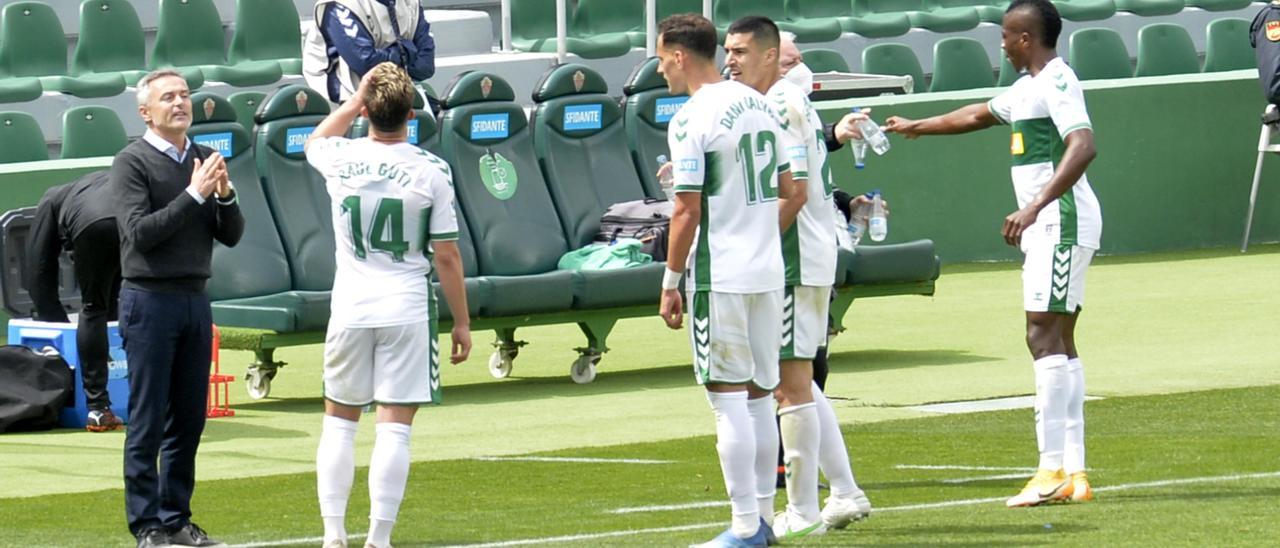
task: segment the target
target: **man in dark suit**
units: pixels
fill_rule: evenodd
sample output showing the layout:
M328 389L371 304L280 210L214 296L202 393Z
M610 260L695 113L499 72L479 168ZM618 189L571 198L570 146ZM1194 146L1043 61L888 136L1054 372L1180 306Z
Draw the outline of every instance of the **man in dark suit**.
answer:
M186 136L192 120L191 94L184 79L172 70L158 70L147 75L137 83L138 111L148 128L144 136L119 152L112 166L109 184L116 199L121 248L120 326L130 364L129 424L124 459L126 508L129 527L141 547L174 546L220 546L191 521L190 501L195 485L195 458L205 421L211 353L211 310L204 286L210 274L213 240L232 247L239 242L245 225L222 157L210 148L196 145Z

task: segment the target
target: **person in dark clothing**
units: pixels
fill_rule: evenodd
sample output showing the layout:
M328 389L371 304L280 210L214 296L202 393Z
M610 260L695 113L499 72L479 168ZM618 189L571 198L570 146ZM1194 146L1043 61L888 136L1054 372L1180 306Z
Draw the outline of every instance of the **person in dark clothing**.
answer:
M192 107L188 85L176 71L160 69L145 76L137 85L139 112L148 128L143 138L131 143L115 157L110 173L110 191L115 199L121 246L120 328L130 363L129 425L124 454L126 512L129 529L137 539L139 548L162 546L220 546L191 521L190 501L195 485L195 457L205 422L212 340L211 309L204 287L210 275L213 240L234 247L243 234L244 222L222 157L208 147L195 145L186 135L191 123Z
M414 81L426 80L435 74L435 43L423 9L418 0L318 0L314 10L316 27L309 30L304 42L304 74L309 85L336 103L345 102L354 94L363 76L379 63L390 62L404 69Z
M78 317L77 346L84 393L88 409L86 429L92 432L114 431L123 427L123 422L111 411L111 401L107 390L109 353L107 322L116 317L120 283L119 237L107 187L107 171L92 173L69 183L48 189L39 202L28 242L29 272L29 292L34 306L33 320L66 324L69 320L58 294L59 258L64 249L73 252L74 272L83 305Z

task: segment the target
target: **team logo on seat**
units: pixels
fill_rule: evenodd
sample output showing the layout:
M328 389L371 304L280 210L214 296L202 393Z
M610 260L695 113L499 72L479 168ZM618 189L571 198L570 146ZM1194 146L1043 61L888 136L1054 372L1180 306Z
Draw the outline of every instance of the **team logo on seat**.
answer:
M514 164L500 154L489 150L479 158L479 174L487 190L496 198L504 201L511 198L515 194L518 183L518 176Z
M299 113L304 111L308 101L308 94L304 91L300 90L294 97L297 108Z
M215 101L211 98L207 98L202 104L203 111L205 115L206 120L210 119L213 115L216 105Z
M573 75L572 79L575 91L580 93L584 86L585 82L585 74L581 70L577 70Z
M490 94L492 90L493 84L492 80L486 76L481 80L480 85L482 97L487 99Z

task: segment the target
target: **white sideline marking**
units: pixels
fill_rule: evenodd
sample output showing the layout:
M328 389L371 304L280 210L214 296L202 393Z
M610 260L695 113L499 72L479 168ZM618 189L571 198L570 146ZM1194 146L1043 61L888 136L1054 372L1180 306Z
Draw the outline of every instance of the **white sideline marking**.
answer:
M645 512L651 512L677 510L705 508L725 506L729 506L729 501L705 501L701 502L696 502L680 504L631 507L627 507L610 510L606 513L615 514L623 514Z
M456 545L456 548L495 548L499 547L570 542L648 534L685 531L726 526L722 520L714 523L703 523L680 526L619 531L504 541L478 544ZM1280 471L1272 472L1199 477L1124 484L1094 488L1099 492L1106 492L1183 485L1257 479L1280 478ZM970 499L898 506L873 509L873 513L908 511L1003 502L1007 497L989 497L991 498ZM314 544L323 541L321 537L304 538L275 541L268 541L231 545L236 547L251 548L303 544ZM728 502L719 502L718 505L728 506ZM360 538L364 535L352 535L352 538Z
M1001 410L1028 409L1034 407L1034 396L1018 396L1013 397L951 402L912 406L908 409L925 412L944 414L960 414ZM1103 399L1096 396L1086 396L1085 401L1093 401Z
M671 464L676 461L664 460L616 458L559 457L547 457L523 456L521 457L475 457L469 460L492 462L540 462L563 463L586 463L609 464L642 464L646 465L661 464Z
M263 541L239 544L230 544L229 547L240 548L261 548L277 546L283 546L299 544L308 544L315 545L324 541L324 537L311 537L307 538L303 538L273 541ZM366 537L366 533L348 534L348 540L362 539Z
M942 479L940 483L951 484L960 484L980 481L997 480L1023 478L1027 478L1028 473L1020 472L1015 473L991 475L951 479Z
M932 470L951 470L974 471L996 471L1023 472L1034 473L1037 468L1021 467L1006 467L984 466L952 465L920 465L900 464L893 467L897 469Z

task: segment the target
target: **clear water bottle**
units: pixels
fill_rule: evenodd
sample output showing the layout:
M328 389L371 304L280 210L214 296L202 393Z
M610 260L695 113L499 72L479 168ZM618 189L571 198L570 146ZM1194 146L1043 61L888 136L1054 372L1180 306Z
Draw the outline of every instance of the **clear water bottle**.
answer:
M878 155L884 155L890 148L890 144L887 137L876 123L869 118L858 121L856 124L863 138L863 141ZM854 112L861 112L860 108L855 107L851 110Z
M857 246L863 236L867 233L872 212L872 203L863 202L857 205L851 212L847 228L852 245Z
M674 180L674 165L671 169L667 170L659 179L660 187L669 202L674 200L674 190L673 186ZM669 162L668 157L664 154L656 156L656 161L660 169Z
M886 214L882 197L879 189L872 192L871 214L867 231L872 241L877 242L883 241L887 236L888 227Z
M865 161L868 144L863 140L854 140L852 143L852 148L856 169L861 169L865 168Z

